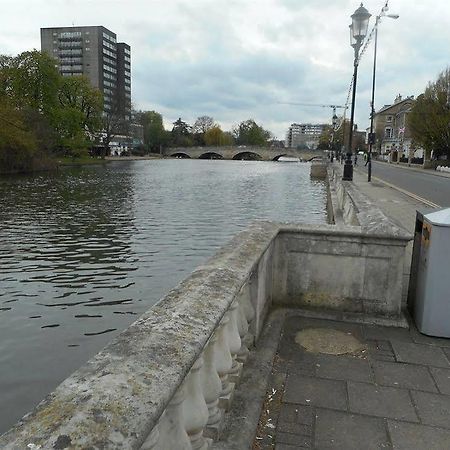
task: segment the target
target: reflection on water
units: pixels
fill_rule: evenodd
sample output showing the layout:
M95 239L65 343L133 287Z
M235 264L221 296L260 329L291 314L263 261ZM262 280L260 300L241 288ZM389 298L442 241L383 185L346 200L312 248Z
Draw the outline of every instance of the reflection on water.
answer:
M309 165L265 162L156 160L150 161L109 163L101 166L66 169L57 174L0 178L0 406L0 431L4 431L40 400L47 393L153 304L235 233L255 220L325 222L325 185L309 180Z

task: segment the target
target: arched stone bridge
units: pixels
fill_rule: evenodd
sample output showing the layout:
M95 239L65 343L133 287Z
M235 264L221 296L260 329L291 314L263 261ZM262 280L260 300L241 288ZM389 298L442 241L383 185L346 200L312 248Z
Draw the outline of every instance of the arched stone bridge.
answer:
M277 161L280 157L285 156L296 157L303 161L307 161L312 159L325 157L325 152L318 150L298 150L290 148L262 147L244 146L224 146L220 147L190 147L168 148L163 149L163 155L176 158L209 159L245 160Z

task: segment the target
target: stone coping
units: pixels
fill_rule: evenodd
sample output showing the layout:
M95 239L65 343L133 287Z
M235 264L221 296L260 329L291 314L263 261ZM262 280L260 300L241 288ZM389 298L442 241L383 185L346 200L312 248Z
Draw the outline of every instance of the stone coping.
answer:
M328 177L331 194L330 197L332 204L333 215L338 218L337 225L345 224L345 214L343 218L342 211L345 205L339 204L339 196L336 191L343 189L343 197L342 202L351 204L348 207L353 209L353 213L356 217L361 230L362 234L377 237L385 237L388 239L398 239L406 241L412 240L413 236L405 229L397 225L389 218L367 197L359 191L354 183L350 181L343 181L342 176L343 168L339 165L328 165Z
M278 232L276 224L262 223L253 226L237 235L204 265L200 267L84 365L64 381L12 429L0 437L0 449L26 449L28 444L42 445L47 449L49 444L56 446L69 436L76 441L76 448L138 449L155 425L170 400L178 388L237 294Z

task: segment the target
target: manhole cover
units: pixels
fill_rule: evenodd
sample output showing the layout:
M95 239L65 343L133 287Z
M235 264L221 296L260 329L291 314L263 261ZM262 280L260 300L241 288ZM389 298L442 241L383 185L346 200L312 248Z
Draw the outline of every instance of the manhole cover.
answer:
M294 341L306 350L306 351L314 353L321 353L333 355L352 354L358 353L365 349L365 346L350 333L332 329L318 328L308 328L297 333Z

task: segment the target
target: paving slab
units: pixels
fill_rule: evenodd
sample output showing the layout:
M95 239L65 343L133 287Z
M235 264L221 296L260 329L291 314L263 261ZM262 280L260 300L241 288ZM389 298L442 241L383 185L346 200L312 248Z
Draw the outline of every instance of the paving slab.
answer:
M366 325L363 329L365 339L370 340L374 340L387 341L391 340L409 342L413 342L412 337L408 329L404 328L388 327Z
M450 449L450 430L416 424L388 420L388 428L394 450L446 450Z
M366 382L373 382L373 374L369 362L365 359L343 356L318 355L316 361L316 374L319 378L323 378L341 380L348 380Z
M396 362L395 356L382 352L371 352L370 355L371 360L375 361L390 362Z
M337 320L317 319L298 316L293 316L286 319L284 331L284 336L289 338L294 337L297 332L306 328L323 328L337 330L350 333L359 340L363 339L363 332L362 325L353 323L336 321Z
M316 355L308 353L300 348L295 348L291 351L291 355L290 359L287 363L287 372L294 372L299 374L306 375L314 376L315 374L317 361L316 359Z
M349 412L387 418L417 422L418 419L408 391L391 387L386 387L363 383L349 381L348 384L349 406Z
M449 362L441 348L428 345L395 341L391 341L397 361L407 363L439 367L450 368Z
M329 380L303 376L297 376L294 374L289 374L287 379L283 401L305 405L315 406L341 410L347 410L347 395L346 386L345 381Z
M378 351L389 352L390 352L393 354L392 346L390 342L385 340L377 340L372 342L376 343L375 344Z
M450 395L450 369L437 368L431 367L430 371L437 385L440 392L444 394Z
M376 383L380 385L411 389L434 392L438 392L436 385L427 367L414 365L410 364L376 361L372 363Z
M446 338L434 337L423 334L419 332L414 322L411 321L410 329L410 333L413 341L417 343L430 345L450 348L450 339Z
M317 412L315 432L315 448L323 450L377 450L390 447L388 436L384 419L380 418L363 416L337 411L318 409Z
M312 426L310 425L306 425L298 423L288 422L284 422L279 420L277 424L277 432L296 434L304 436L311 436L312 432Z
M368 351L368 355L371 360L382 360L395 361L395 356L393 351L392 344L387 340L367 340L366 344Z
M283 402L281 406L278 421L281 422L290 422L302 424L311 426L313 424L315 413L314 409L310 406L306 406L304 405L287 403Z
M287 433L282 433L277 431L275 438L276 444L285 444L293 446L297 448L312 448L312 440L310 436L304 436Z
M300 447L296 445L280 444L276 444L275 449L276 450L297 450L303 447ZM304 447L302 448L306 448L308 447Z
M279 348L285 357L277 359L273 369L286 375L278 418L274 417L272 423L277 424L277 430L266 430L270 436L267 442L275 443L275 450L288 450L310 448L320 450L327 449L364 450L369 449L450 450L450 348L443 344L448 340L422 337L413 326L411 330L343 323L330 320L303 318L295 315L287 318ZM306 328L320 328L337 330L352 334L365 346L365 350L353 356L348 354L334 355L309 351L294 341L297 333ZM266 450L273 447L265 447L266 440L261 440L262 449Z
M419 417L423 424L446 428L450 429L450 396L417 391L411 391L412 398L416 406Z
M443 350L448 360L450 361L450 349L446 348L443 349Z

